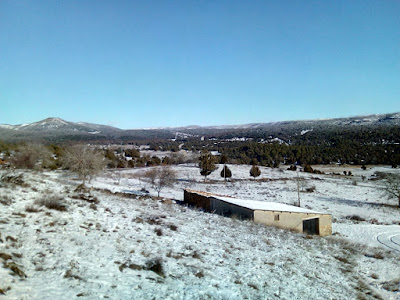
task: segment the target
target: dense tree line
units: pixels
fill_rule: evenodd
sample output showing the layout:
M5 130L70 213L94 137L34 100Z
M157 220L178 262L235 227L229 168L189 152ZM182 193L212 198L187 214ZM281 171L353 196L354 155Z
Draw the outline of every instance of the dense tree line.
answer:
M222 153L222 157L230 163L247 164L251 164L254 160L259 164L264 166L277 167L282 163L288 165L297 163L301 165L312 164L328 164L332 163L351 164L377 164L400 165L400 144L393 144L377 143L365 144L355 140L342 139L331 143L326 143L319 145L289 144L269 143L262 143L254 141L236 142L191 141L184 144L183 149L195 151L203 150L216 151Z
M105 150L105 155L109 162L108 166L113 168L136 167L176 164L184 162L179 150L185 150L197 153L204 151L217 151L221 154L218 163L256 164L264 166L277 167L281 164L291 165L296 164L304 165L337 163L346 164L387 164L395 166L400 165L400 133L399 126L359 126L323 127L303 133L295 125L282 128L277 126L267 132L263 129L242 130L244 141L230 141L226 139L241 137L241 130L224 130L217 134L206 136L202 139L198 136L193 136L176 140L163 138L153 139L147 143L150 150L172 151L172 155L161 157L142 154L137 148L144 143L139 140L126 142L134 149L127 149L123 147L111 150L108 146ZM22 151L20 145L0 143L0 153L7 157L12 152ZM53 167L57 167L57 157L62 155L62 144L46 146L54 153L55 163ZM274 138L279 138L279 142L273 142Z
M223 144L219 145L217 150L225 155L233 163L240 163L251 164L255 159L260 165L274 167L278 167L281 162L288 165L297 163L302 165L311 164L327 164L331 163L352 164L381 164L400 165L400 149L399 145L362 145L353 141L344 141L336 145L322 145L318 146L310 145L261 144L254 142L245 142L233 144Z
M59 145L47 145L36 143L28 143L10 144L0 141L0 159L7 162L12 168L41 169L57 169L63 167L62 161L66 153L71 152L71 146ZM129 168L179 164L194 161L190 155L186 156L179 152L172 151L162 156L152 155L141 153L139 149L132 147L126 149L122 147L98 146L91 146L88 148L97 149L105 160L108 168Z

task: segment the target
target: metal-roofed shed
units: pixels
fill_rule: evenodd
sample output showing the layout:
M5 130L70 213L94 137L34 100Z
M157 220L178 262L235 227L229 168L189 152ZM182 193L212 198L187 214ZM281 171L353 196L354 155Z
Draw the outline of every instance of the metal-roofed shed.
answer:
M332 215L303 208L279 203L240 199L236 198L187 189L184 192L184 202L190 205L202 208L207 211L226 216L230 216L234 215L241 219L250 219L257 223L300 232L325 236L332 234Z

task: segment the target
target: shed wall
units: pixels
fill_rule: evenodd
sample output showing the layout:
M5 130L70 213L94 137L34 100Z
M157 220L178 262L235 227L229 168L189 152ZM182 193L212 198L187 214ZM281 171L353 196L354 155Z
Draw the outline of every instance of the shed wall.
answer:
M231 216L235 215L236 216L240 219L248 219L252 220L253 218L253 210L233 204L214 198L211 198L212 213L213 212L214 212L220 215L227 216Z
M185 190L184 191L184 203L188 204L190 206L195 206L203 209L208 212L211 212L211 198L206 196L200 195L196 193L189 192Z
M299 232L303 232L303 220L318 218L319 220L319 235L322 236L332 235L331 215L323 214L294 213L287 212L265 211L256 210L254 213L254 222L259 223L270 226L274 226L279 228L293 230ZM275 219L278 215L279 220Z

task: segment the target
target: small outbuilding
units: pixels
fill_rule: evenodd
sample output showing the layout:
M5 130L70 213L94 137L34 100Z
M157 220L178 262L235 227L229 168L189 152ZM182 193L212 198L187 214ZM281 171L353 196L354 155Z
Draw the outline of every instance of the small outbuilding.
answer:
M249 219L255 222L269 226L273 226L284 229L292 230L303 233L325 236L332 234L332 215L298 207L279 203L250 200L246 200L204 192L186 189L184 192L184 202L189 205L201 208L208 212L216 213L225 216L235 216L240 219Z

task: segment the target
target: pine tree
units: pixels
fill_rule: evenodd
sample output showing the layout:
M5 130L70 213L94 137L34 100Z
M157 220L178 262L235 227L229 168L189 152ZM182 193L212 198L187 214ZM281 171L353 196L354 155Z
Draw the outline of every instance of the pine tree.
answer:
M227 178L231 178L232 176L231 170L225 165L224 166L220 174L224 179L226 181Z
M256 177L260 176L261 172L258 166L254 165L253 165L250 170L250 177L251 175L254 179L254 181Z
M216 168L214 157L208 152L203 152L200 157L199 160L199 162L200 174L206 178L204 180L206 181L207 176L211 174Z
M228 161L228 159L226 155L224 154L222 154L220 160L220 164L226 164Z

